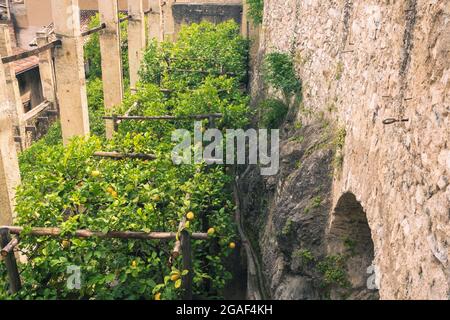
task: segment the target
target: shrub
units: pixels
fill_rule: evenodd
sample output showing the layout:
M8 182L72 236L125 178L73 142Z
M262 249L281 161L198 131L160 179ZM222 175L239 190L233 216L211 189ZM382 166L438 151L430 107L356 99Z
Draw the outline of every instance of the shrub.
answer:
M286 98L290 97L294 94L298 93L301 88L301 82L297 77L295 73L293 60L291 56L285 53L275 52L266 55L263 65L263 73L265 81L270 85L276 89L282 91Z
M248 11L248 15L252 20L255 24L261 24L263 20L264 8L264 0L246 0L249 7Z
M140 72L141 81L145 83L154 83L170 89L194 88L203 82L207 76L219 76L222 71L230 75L239 81L243 81L246 77L248 42L240 36L240 28L236 23L231 21L216 25L205 21L201 23L183 27L178 35L177 43L165 42L160 43L152 42L145 53ZM205 72L186 72L181 70L201 70Z
M275 99L267 99L260 103L261 123L264 128L275 129L279 128L284 121L289 109L287 105L283 101Z
M335 285L339 286L343 288L349 288L350 284L346 270L345 266L347 257L343 255L334 255L325 257L325 259L318 263L317 267L320 273L322 273L323 278L323 285Z
M89 114L90 126L91 134L102 136L105 134L105 122L102 117L104 116L105 112L104 106L103 87L103 82L99 78L95 78L87 81L87 91Z

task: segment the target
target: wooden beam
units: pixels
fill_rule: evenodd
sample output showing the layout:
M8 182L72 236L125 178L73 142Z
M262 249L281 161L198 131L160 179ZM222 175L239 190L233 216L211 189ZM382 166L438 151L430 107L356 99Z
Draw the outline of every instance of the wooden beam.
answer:
M151 232L147 233L145 232L123 231L111 231L106 233L87 230L76 230L74 234L68 236L70 237L81 238L96 238L109 239L113 238L122 239L151 240L172 240L176 239L176 232ZM28 227L26 233L24 234L36 236L49 236L58 237L63 235L62 229L54 227L47 228L35 227L28 231ZM24 231L24 227L12 226L2 226L1 229L7 229L12 234L19 235ZM208 240L208 233L193 233L190 238L197 240ZM8 241L5 246L10 242Z
M29 121L29 120L34 118L44 111L48 108L52 106L52 103L48 101L45 101L43 102L28 112L22 115L22 116L21 120L24 122Z
M49 50L57 46L61 46L62 43L61 40L55 40L43 46L21 53L14 55L8 56L1 59L3 64L5 64L13 62L24 59L29 57L38 55L38 54L47 50Z
M167 116L169 115L161 116L116 116L117 120L147 121L160 120L178 120L195 119L197 120L215 118L221 118L224 116L221 114L216 113L218 114L202 114L198 115L176 116ZM111 116L106 116L102 118L111 120L115 117Z
M106 28L106 24L104 23L103 23L99 26L94 28L81 33L81 36L85 37L95 33L97 33L102 30Z
M129 159L153 160L157 159L158 158L154 155L145 154L139 153L132 153L124 154L117 152L96 152L92 155L99 157L112 158L118 160L131 158Z
M17 238L13 238L8 244L1 249L1 255L2 257L6 257L9 253L13 252L14 248L19 244L19 240Z

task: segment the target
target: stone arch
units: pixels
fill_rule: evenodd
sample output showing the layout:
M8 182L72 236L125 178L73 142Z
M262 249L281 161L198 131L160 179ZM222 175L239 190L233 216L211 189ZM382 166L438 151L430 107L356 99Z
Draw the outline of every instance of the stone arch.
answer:
M378 289L373 287L368 288L368 281L375 285L375 269L372 265L375 256L374 245L371 231L364 208L362 206L353 193L347 192L340 197L332 215L327 237L328 254L343 256L344 265L349 285L346 296L351 299L379 299Z

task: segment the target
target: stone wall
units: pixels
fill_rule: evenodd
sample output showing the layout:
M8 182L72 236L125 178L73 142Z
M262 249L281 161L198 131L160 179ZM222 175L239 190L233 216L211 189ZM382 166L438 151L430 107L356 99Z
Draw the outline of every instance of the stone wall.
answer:
M296 70L303 83L303 101L297 118L307 126L318 117L326 118L336 127L345 128L347 134L343 151L343 162L332 183L331 207L328 212L326 230L332 230L335 219L334 209L341 198L349 193L354 195L366 214L374 247L375 264L380 285L380 298L385 299L450 299L450 142L450 2L446 0L423 1L419 0L391 1L378 0L362 1L338 0L326 1L304 0L265 0L265 14L260 36L258 56L274 50L292 53L296 64ZM273 220L267 219L266 230L260 236L260 243L264 243L261 253L268 274L267 281L274 292L274 298L300 298L292 285L282 294L277 292L290 277L285 265L274 262L270 252L279 249L274 231L269 228ZM260 58L255 61L252 88L254 96L261 96ZM405 119L410 121L385 125L382 121L388 118ZM284 279L274 279L273 275L279 273ZM273 248L266 248L271 241ZM303 231L297 230L299 238ZM277 216L276 207L272 215ZM297 282L304 278L297 276Z
M230 4L198 3L181 3L175 2L172 10L175 23L175 32L178 33L182 25L188 25L194 23L199 23L204 20L214 23L219 23L230 20L233 20L240 25L241 24L242 10L242 5L238 4Z

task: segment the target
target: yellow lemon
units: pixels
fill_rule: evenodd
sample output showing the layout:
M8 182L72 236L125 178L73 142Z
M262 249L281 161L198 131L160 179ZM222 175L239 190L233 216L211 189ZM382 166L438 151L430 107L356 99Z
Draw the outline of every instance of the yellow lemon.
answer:
M209 228L207 232L207 234L211 236L212 235L215 233L215 229L213 228Z
M229 248L231 249L235 249L236 245L234 242L232 242L229 244Z
M157 194L153 196L152 199L153 201L157 202L161 200L161 199L160 195Z
M195 216L193 212L188 212L186 216L188 220L192 220L191 221L195 218Z
M97 177L101 175L101 172L97 170L95 170L91 172L91 176L93 177Z
M157 300L161 300L161 292L160 294L159 292L155 294L154 299Z
M70 245L70 241L66 240L63 240L62 243L61 242L63 248L65 249L69 247Z
M111 193L112 197L117 198L118 197L118 193L116 191L112 191Z
M109 186L106 191L109 193L111 193L115 191L113 187Z
M178 274L174 274L170 277L171 281L178 281L176 280L180 279L180 275L177 273Z
M137 263L134 259L131 264L133 268L137 267Z

